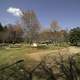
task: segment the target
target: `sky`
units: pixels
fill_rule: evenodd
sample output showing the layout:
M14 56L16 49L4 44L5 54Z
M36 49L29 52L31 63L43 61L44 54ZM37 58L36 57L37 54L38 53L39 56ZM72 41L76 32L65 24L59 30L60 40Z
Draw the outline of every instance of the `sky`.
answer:
M68 29L68 28L72 28L78 26L80 26L80 0L0 0L0 22L4 25L11 23L12 24L16 23L19 19L20 21L20 17L21 11L34 10L42 26L45 27L45 28L50 26L51 22L56 20L57 21L58 21L61 27Z

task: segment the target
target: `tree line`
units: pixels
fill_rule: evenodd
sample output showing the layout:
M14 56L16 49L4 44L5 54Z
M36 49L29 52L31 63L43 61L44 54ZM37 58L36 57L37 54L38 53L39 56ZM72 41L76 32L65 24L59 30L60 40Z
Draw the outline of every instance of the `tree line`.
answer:
M37 16L34 11L26 11L28 12L23 12L23 14L20 19L20 23L13 24L15 25L10 24L3 26L0 22L0 43L15 43L24 42L24 41L30 44L34 42L43 43L52 43L54 44L62 42L69 42L74 45L78 45L80 41L80 29L79 27L72 29L69 31L62 29L62 26L61 28L58 21L52 21L52 22L48 28L44 29L42 27L38 19L37 20Z

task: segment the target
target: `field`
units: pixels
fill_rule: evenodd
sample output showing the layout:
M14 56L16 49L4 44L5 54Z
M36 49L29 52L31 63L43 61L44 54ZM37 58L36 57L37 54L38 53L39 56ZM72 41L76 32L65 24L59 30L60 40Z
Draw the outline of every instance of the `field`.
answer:
M12 63L18 60L22 59L27 60L31 60L29 59L37 61L41 59L43 57L47 55L54 55L55 56L59 53L64 54L62 55L67 55L68 53L68 55L76 53L80 53L80 48L78 47L69 47L71 46L67 47L61 47L57 46L59 47L54 46L54 47L48 49L44 49L32 48L28 46L25 46L21 45L21 47L14 47L8 48L10 47L0 48L0 64L11 63Z
M42 47L36 48L29 46L31 45L25 44L27 45L21 44L17 44L13 45L11 44L8 46L4 46L0 48L0 75L4 77L1 77L0 76L1 80L4 78L4 80L7 80L5 79L9 78L9 80L24 80L24 78L26 78L27 75L31 75L33 79L31 79L29 78L31 77L27 77L29 80L46 80L47 76L48 76L51 75L51 72L49 72L48 71L48 75L46 74L47 72L45 71L45 69L49 70L49 65L47 66L48 61L49 62L53 64L54 64L53 68L55 72L55 76L56 74L59 70L60 69L56 66L58 65L54 63L56 62L51 60L54 59L55 58L59 59L60 59L60 58L59 54L63 55L65 58L66 60L67 56L69 56L75 54L80 53L80 49L79 47L67 46L59 46L47 45L47 47L43 48L44 47L40 48ZM44 68L41 69L43 69L41 74L39 74L39 71L36 75L36 70L39 70L39 67L35 67L43 60L45 60L47 63L46 63ZM24 60L24 67L20 62L20 66L21 64L24 68L21 67L21 70L19 64L17 64L7 68L7 66L10 65L14 64L17 60L18 61L20 60ZM27 71L30 71L26 73L24 72ZM32 70L35 70L33 73ZM26 74L26 76L23 74L24 73ZM32 73L34 75L32 76L31 73ZM75 65L73 64L72 64L73 66ZM41 76L41 77L38 76L42 75ZM45 78L43 77L44 75L45 77ZM3 68L6 67L5 69ZM24 70L24 71L20 71L23 70ZM10 75L13 74L12 76ZM6 65L7 63L8 65ZM61 74L60 72L59 74ZM51 58L52 56L52 59ZM51 67L51 64L50 65Z
M13 61L21 59L25 54L29 54L33 52L36 52L37 50L38 49L34 49L22 46L23 47L16 48L12 47L14 48L5 47L7 48L0 48L0 64L9 63L9 62L12 63Z

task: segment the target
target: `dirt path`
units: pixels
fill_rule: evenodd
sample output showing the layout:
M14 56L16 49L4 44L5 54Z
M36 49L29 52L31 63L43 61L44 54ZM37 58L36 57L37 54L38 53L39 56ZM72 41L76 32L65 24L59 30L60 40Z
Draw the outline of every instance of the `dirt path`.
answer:
M55 56L59 55L59 53L63 55L70 55L78 53L80 53L80 48L74 47L67 47L69 48L65 48L57 50L46 50L40 51L35 53L27 54L23 57L26 57L28 60L28 58L32 60L38 61L42 59L41 58L47 55L51 55Z

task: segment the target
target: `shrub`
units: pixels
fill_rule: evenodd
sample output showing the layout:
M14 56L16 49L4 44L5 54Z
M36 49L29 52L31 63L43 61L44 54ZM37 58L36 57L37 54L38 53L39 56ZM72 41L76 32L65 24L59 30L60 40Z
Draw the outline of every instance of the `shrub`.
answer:
M42 45L38 45L37 48L40 49L47 49L49 47L45 44L40 44Z
M70 30L69 36L69 40L71 44L72 45L76 46L80 45L80 28L78 27L76 28L74 28Z

